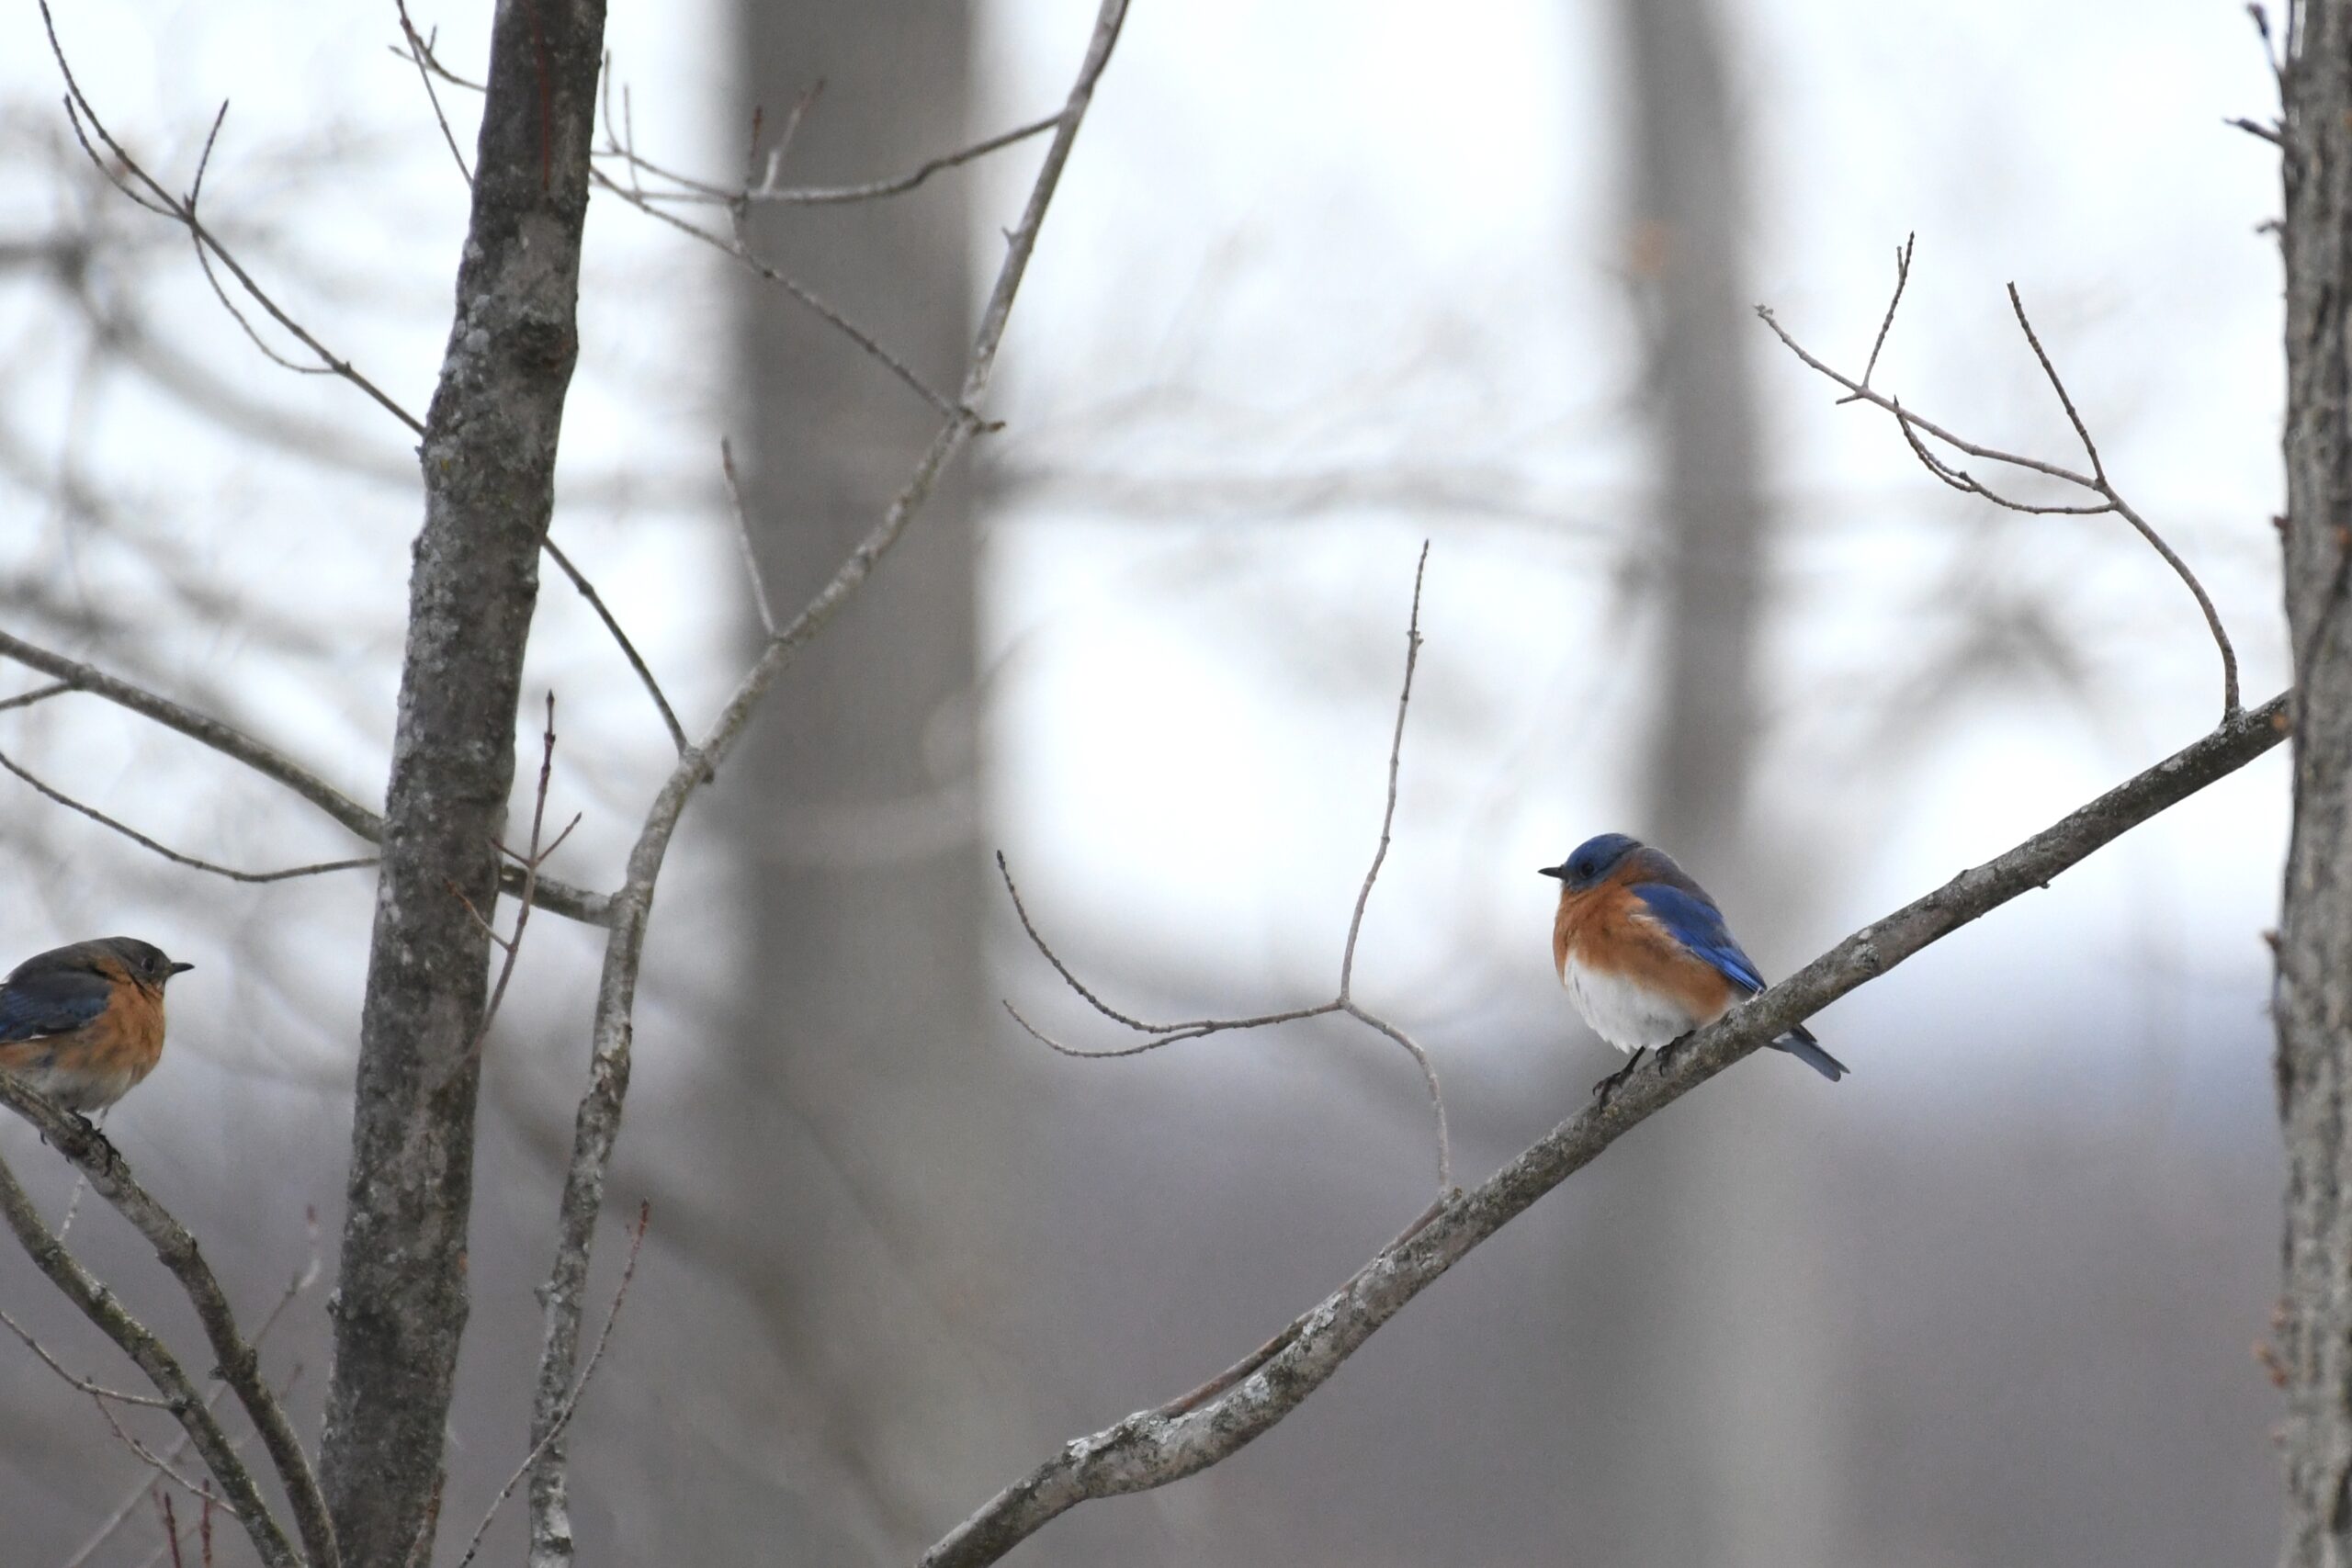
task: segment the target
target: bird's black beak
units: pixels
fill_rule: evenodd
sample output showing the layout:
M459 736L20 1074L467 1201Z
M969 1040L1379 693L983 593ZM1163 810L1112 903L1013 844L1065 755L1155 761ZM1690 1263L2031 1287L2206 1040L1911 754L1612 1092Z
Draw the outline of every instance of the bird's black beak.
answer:
M191 970L196 966L191 963L175 961L169 966L166 973L169 976Z
M1565 881L1567 875L1566 864L1539 868L1539 874L1547 876Z

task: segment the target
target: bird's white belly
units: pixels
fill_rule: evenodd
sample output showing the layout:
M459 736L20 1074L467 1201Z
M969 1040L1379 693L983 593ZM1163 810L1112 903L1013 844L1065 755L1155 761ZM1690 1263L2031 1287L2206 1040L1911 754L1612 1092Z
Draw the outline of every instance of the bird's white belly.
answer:
M1665 1044L1690 1032L1700 1021L1677 998L1657 993L1618 976L1589 969L1571 957L1562 969L1562 981L1586 1021L1604 1041L1623 1052Z

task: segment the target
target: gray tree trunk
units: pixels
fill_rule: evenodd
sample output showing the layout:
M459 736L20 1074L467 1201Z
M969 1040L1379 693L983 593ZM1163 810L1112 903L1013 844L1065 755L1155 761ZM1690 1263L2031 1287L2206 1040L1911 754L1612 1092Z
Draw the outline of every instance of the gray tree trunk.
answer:
M1758 643L1767 611L1762 575L1773 520L1765 497L1752 355L1759 342L1746 268L1749 184L1723 20L1713 0L1623 0L1617 10L1625 51L1630 259L1647 331L1646 396L1659 495L1643 569L1659 626L1657 704L1645 757L1641 829L1706 881L1761 954L1796 911L1757 846L1748 788L1759 741ZM1620 1393L1634 1433L1626 1495L1642 1499L1646 1538L1693 1564L1807 1564L1830 1556L1834 1451L1787 1436L1827 1430L1826 1382L1815 1336L1800 1149L1726 1100L1702 1096L1642 1152L1653 1171L1640 1184L1652 1223L1635 1230L1649 1256L1626 1260L1627 1305L1653 1325ZM1826 1085L1786 1077L1739 1086L1742 1097L1822 1092ZM1761 1077L1788 1064L1772 1059L1748 1069Z
M537 596L538 558L550 516L557 444L577 345L575 311L590 136L605 19L602 0L539 0L500 8L494 27L469 234L458 276L456 314L421 450L426 516L414 547L408 627L356 1078L352 1159L334 1319L334 1347L320 1473L347 1568L404 1568L422 1560L439 1502L445 1427L468 1304L465 1270L478 1074L474 1045L485 1001L489 942L472 912L494 908L514 753L520 672Z
M2285 539L2286 608L2294 657L2294 818L2278 938L2275 1004L2278 1094L2288 1159L2280 1345L2289 1413L2283 1434L2289 1498L2281 1562L2298 1568L2352 1561L2352 1128L2345 1111L2352 1091L2352 621L2343 614L2352 574L2352 348L2346 344L2346 310L2352 285L2352 2L2316 0L2294 10L2301 28L2290 37L2284 141L2287 407L2284 444L2289 515Z

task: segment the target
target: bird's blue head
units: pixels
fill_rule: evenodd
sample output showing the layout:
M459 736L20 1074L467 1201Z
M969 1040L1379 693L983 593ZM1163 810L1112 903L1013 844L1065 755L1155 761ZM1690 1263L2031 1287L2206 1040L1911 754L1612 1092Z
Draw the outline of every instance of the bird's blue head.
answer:
M1558 879L1571 892L1588 890L1611 873L1629 854L1642 848L1639 841L1624 834L1610 833L1589 839L1558 865L1540 868L1540 874Z

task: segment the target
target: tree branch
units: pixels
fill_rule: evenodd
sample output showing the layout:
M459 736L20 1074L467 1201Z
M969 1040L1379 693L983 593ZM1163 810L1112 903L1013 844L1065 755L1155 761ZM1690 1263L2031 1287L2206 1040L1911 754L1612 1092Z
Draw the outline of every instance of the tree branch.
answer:
M99 696L199 743L294 792L361 839L380 846L384 830L382 818L275 749L232 726L96 669L0 630L0 655L51 676L61 688ZM604 925L609 918L609 896L542 876L535 888L537 906L586 924ZM518 868L508 867L502 884L503 890L519 892L524 878Z
M1802 346L1778 321L1770 307L1757 306L1758 317L1804 364L1847 390L1840 402L1867 401L1892 414L1917 459L1933 476L1951 486L2020 513L2088 515L2113 513L2133 527L2190 591L2215 642L2222 666L2224 721L2242 711L2236 654L2213 602L2191 569L2111 482L2086 426L2029 320L2015 285L2008 285L2008 297L2020 329L2057 396L2092 467L2088 474L2030 457L1970 442L1905 407L1898 399L1873 389L1869 382L1907 282L1913 246L1908 239L1898 254L1896 284L1862 378L1858 381L1835 369ZM1991 490L1965 471L1932 455L1920 437L1929 436L1968 455L2062 481L2100 498L2087 505L2043 505L2018 502Z
M266 884L345 870L372 867L378 863L373 857L323 862L267 872L252 872L228 867L175 851L113 818L54 788L5 754L0 752L0 768L16 776L45 798L103 826L169 862L241 883Z
M1194 1403L1190 1395L1077 1439L987 1502L923 1555L921 1568L972 1568L997 1561L1057 1515L1086 1500L1157 1488L1228 1458L1296 1408L1385 1322L1466 1254L1648 1117L1844 995L2008 900L2043 886L2100 847L2276 746L2285 735L2288 696L2283 694L2255 710L2234 714L2201 740L2119 785L2008 852L1860 931L1790 977L1676 1044L1668 1062L1641 1070L1610 1101L1580 1110L1497 1174L1386 1248L1246 1363L1260 1362L1215 1397Z
M1397 797L1402 745L1421 639L1419 616L1430 546L1425 540L1418 561L1407 638L1408 649L1388 761L1384 812L1374 855L1356 897L1342 948L1337 993L1329 1001L1249 1017L1209 1018L1157 1025L1115 1010L1081 981L1046 940L1030 916L1001 851L996 855L999 871L1026 935L1069 987L1102 1016L1151 1038L1125 1047L1088 1048L1069 1045L1042 1032L1007 1000L1001 1005L1020 1028L1056 1053L1083 1059L1114 1059L1142 1055L1162 1047L1218 1033L1258 1029L1336 1014L1354 1019L1404 1049L1419 1067L1432 1110L1440 1203L1454 1190L1449 1122L1438 1074L1427 1051L1402 1030L1356 1003L1352 991L1354 961L1369 900L1390 846Z
M318 1482L283 1407L260 1373L258 1355L239 1332L227 1297L187 1230L136 1180L118 1149L90 1123L63 1111L11 1076L0 1075L0 1101L31 1122L148 1243L186 1295L205 1332L219 1371L258 1432L289 1500L308 1568L336 1568L341 1557ZM0 1209L37 1267L137 1364L167 1400L266 1562L291 1566L297 1560L245 1470L177 1362L43 1227L12 1173L0 1162Z

